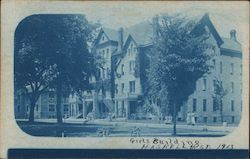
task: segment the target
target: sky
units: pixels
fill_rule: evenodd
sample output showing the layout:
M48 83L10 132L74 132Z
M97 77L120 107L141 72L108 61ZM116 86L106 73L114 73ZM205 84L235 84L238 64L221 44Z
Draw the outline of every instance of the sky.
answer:
M103 26L110 28L117 29L121 27L128 27L142 21L149 20L154 16L158 14L165 13L182 13L186 15L191 16L201 15L205 13L208 13L212 22L219 33L223 37L229 37L229 33L231 29L235 29L237 33L237 40L242 44L248 44L242 47L248 48L249 40L249 4L247 1L243 2L231 1L208 1L204 2L198 1L146 1L107 1L103 2L99 1L62 1L64 2L56 1L44 2L40 2L32 3L23 3L22 8L19 2L17 7L16 5L15 11L17 18L21 15L29 15L32 13L40 14L38 13L57 13L70 14L74 13L87 15L86 16L89 21L95 22L99 21ZM20 11L17 10L20 8Z
M99 9L94 15L91 10L88 9L84 12L88 19L92 21L100 21L103 26L116 29L120 27L127 27L145 20L149 20L155 15L163 13L182 13L191 16L201 15L207 12L220 35L224 37L229 37L229 33L231 29L236 29L237 33L237 37L238 41L242 42L246 40L245 34L245 30L249 28L249 18L248 7L247 3L242 4L238 4L214 2L203 3L195 2L185 2L187 3L179 2L143 2L133 3L135 2L117 3L110 2L103 5L96 7L96 5L89 5L90 8Z

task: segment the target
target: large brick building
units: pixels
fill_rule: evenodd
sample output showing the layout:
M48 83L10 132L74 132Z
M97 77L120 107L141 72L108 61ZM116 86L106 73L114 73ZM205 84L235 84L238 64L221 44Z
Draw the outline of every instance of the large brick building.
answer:
M102 83L106 89L102 89L97 92L93 90L83 93L83 99L71 94L69 98L65 97L62 110L67 117L86 117L90 112L96 118L104 118L110 116L117 118L125 118L130 119L137 111L140 106L143 95L145 70L144 64L149 61L140 60L146 58L139 58L148 54L153 45L152 40L154 31L152 25L148 22L143 22L127 28L121 28L117 30L106 28L102 28L99 33L93 46L93 52L101 56L105 61L102 69L100 69L100 78L104 81L108 81L109 86L105 86L107 82ZM213 66L209 73L197 81L196 90L189 98L187 102L182 107L178 114L178 120L186 121L187 112L193 112L197 122L203 122L216 123L221 121L220 118L230 123L239 123L241 115L242 103L242 63L241 65L242 57L241 46L237 40L236 35L236 30L231 30L229 38L224 38L219 35L207 14L199 19L202 27L209 31L211 35L209 40L215 47L209 51L214 51L215 57L210 61ZM49 92L42 95L38 100L36 112L38 118L51 118L55 117L55 105L50 98ZM217 109L215 109L213 96L214 92L214 87L216 80L221 81L221 84L227 92L222 101L223 108L222 113ZM27 118L27 109L20 110L20 106L23 101L19 100L15 103L15 110L16 118ZM95 83L96 79L92 77L90 80L91 83ZM156 107L164 107L159 104L156 101Z

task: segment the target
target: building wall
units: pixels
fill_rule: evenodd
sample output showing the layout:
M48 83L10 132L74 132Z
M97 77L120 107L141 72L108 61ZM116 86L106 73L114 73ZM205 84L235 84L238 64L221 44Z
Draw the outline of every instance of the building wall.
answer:
M240 72L241 62L241 57L234 57L226 55L221 55L221 49L216 46L215 51L215 56L208 62L214 67L210 69L210 73L206 74L203 78L199 79L196 84L196 89L194 93L190 95L188 101L183 107L187 106L187 108L181 108L181 110L186 112L180 112L179 115L180 119L185 121L187 113L194 112L197 122L217 123L221 123L221 117L220 110L213 111L213 103L214 85L213 80L217 79L222 82L222 87L228 92L223 99L223 121L230 123L239 123L241 114L241 109L242 96L241 91L242 77ZM206 100L206 111L203 110L203 100ZM213 44L216 44L215 38L211 37L210 40ZM233 63L234 67L233 75L231 73L231 63ZM233 110L232 112L231 103L232 99L234 102ZM196 99L196 110L193 109L195 101ZM206 80L206 89L204 89L204 80ZM234 89L232 93L232 82Z
M136 58L138 54L138 50L136 45L134 41L132 40L128 43L128 47L124 50L125 54L118 66L116 72L118 73L115 77L115 100L116 116L123 117L125 116L125 112L128 119L131 114L132 110L132 108L134 112L136 108L133 107L138 106L137 104L135 105L131 105L132 100L133 101L137 102L138 95L141 95L142 91L141 87L140 78L135 76Z

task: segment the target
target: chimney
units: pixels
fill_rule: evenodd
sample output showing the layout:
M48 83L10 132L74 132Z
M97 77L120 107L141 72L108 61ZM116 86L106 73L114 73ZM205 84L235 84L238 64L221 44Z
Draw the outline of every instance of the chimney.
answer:
M236 38L236 30L234 29L230 31L230 39L235 40L233 41L237 41Z
M123 28L121 27L118 31L118 52L122 52L123 42Z

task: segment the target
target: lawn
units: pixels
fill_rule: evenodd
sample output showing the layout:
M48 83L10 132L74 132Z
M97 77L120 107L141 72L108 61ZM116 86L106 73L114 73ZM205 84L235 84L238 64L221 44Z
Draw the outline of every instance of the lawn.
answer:
M23 131L33 136L37 136L60 137L64 136L67 137L94 137L103 136L100 134L100 130L108 130L108 136L113 137L131 137L131 131L136 127L130 123L131 124L117 123L115 124L111 122L107 124L85 123L86 124L68 123L64 123L60 125L56 123L37 122L31 123L24 121L17 121L18 124ZM172 130L172 125L168 125L160 127L154 127L149 125L137 124L136 128L139 128L139 132L140 136L156 137L157 136L171 136ZM228 134L224 132L212 131L207 131L205 132L201 129L196 129L188 127L177 128L177 132L179 136L206 137L217 137L222 136ZM136 136L136 132L132 135Z

